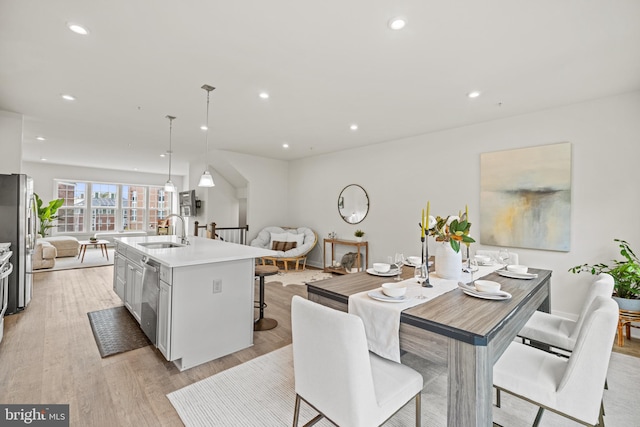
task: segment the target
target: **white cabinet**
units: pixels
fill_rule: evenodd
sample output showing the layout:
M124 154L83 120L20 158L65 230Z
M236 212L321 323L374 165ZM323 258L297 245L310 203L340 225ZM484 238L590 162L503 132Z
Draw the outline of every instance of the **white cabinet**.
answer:
M167 360L171 360L171 308L172 304L171 291L171 285L163 281L160 281L159 299L158 304L157 331L156 346L165 357Z
M142 280L143 275L142 260L143 255L139 252L121 244L117 244L114 256L114 267L115 271L114 278L114 290L123 301L128 310L132 313L137 321L140 322L141 318Z

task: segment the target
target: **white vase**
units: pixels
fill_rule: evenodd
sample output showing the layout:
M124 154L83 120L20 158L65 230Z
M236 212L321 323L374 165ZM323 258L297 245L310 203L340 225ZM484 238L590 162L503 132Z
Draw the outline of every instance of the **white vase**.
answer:
M462 269L462 256L461 251L455 252L451 247L450 242L437 242L435 257L435 272L440 278L452 280L460 280Z

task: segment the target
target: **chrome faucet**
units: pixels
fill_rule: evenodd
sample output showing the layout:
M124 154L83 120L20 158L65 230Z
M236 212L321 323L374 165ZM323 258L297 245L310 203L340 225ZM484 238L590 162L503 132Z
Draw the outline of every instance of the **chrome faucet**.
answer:
M173 213L168 215L165 219L167 219L174 216L180 219L182 223L182 230L181 243L185 245L189 245L190 243L187 238L186 234L186 230L185 221L183 217L177 214Z

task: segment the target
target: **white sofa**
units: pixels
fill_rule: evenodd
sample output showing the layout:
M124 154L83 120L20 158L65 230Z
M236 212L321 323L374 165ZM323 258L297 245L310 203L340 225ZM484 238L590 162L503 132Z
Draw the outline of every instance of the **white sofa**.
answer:
M306 269L306 256L317 243L317 236L315 232L307 227L291 228L285 227L269 226L260 231L255 239L251 241L250 245L256 247L273 250L276 252L273 256L262 258L262 264L266 265L267 261L271 261L275 266L279 260L284 263L285 270L288 270L288 261L296 262L296 270L298 270L301 261L303 264L302 269Z
M36 243L35 248L32 259L32 269L35 270L53 268L55 265L55 259L57 255L57 249L50 243L46 241L39 239Z
M38 237L38 241L47 242L54 246L57 251L56 257L69 257L78 255L80 246L77 238L70 236L55 236L51 237Z

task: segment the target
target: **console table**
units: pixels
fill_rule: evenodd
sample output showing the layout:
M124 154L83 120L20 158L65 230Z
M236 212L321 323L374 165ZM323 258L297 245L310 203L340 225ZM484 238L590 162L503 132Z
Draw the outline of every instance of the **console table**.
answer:
M335 257L335 246L337 245L352 246L356 248L357 257L356 262L359 271L362 271L362 255L361 248L364 248L364 253L365 259L364 270L368 268L369 263L368 242L364 241L359 242L355 241L335 239L329 239L325 238L323 246L323 262L324 272L340 274L346 274L347 272L343 266L337 267L332 264ZM326 252L327 244L331 244L331 256L329 261L329 265L327 265L327 261Z

